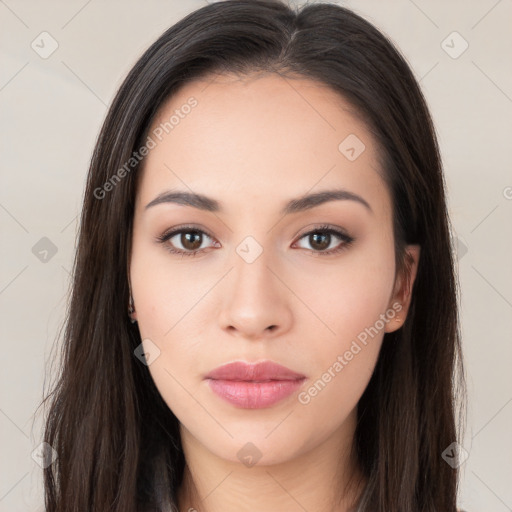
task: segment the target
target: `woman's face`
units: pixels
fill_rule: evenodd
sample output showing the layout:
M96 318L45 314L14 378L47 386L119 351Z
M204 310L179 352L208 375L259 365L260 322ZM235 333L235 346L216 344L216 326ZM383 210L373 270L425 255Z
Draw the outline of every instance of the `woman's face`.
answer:
M330 89L308 80L285 79L275 74L242 79L219 75L214 82L204 81L186 85L165 104L149 131L148 153L137 194L130 268L130 278L138 324L150 372L161 395L182 425L182 435L215 455L234 462L245 461L247 455L265 465L289 460L334 439L347 443L354 431L358 402L374 370L384 334L402 326L409 296L399 296L395 284L395 262L391 196L381 177L374 140L348 104ZM214 380L204 378L217 367L234 361L253 362L273 361L304 377L300 380L276 374L260 378L248 372L246 379L260 382L234 382L235 376ZM315 196L327 191L338 192L338 196ZM418 247L409 247L417 264Z

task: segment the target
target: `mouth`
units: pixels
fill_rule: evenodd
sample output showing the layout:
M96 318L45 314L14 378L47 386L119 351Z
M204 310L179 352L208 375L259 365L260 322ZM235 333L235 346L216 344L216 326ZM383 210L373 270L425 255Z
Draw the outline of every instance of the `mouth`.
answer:
M264 361L256 363L249 363L242 361L236 361L221 366L215 369L208 374L205 378L220 380L246 381L259 382L282 380L296 380L305 378L305 375L296 372L284 366L278 364L272 361Z
M307 378L303 375L271 361L266 361L258 363L248 363L241 361L237 361L219 367L208 374L205 378L213 392L225 401L236 407L246 409L257 409L270 407L288 397L301 386Z

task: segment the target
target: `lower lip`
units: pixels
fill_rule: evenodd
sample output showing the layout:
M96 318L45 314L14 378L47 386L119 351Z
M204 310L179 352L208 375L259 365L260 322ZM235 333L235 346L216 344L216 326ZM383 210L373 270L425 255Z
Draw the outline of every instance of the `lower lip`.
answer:
M233 405L240 408L251 409L257 409L269 407L279 402L290 395L302 385L304 378L296 380L276 380L263 382L236 381L207 379L210 386L214 393Z

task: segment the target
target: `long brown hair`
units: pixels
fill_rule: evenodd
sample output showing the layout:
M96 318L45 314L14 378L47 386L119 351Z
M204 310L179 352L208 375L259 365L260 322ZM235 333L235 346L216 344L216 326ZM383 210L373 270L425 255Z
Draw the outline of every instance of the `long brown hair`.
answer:
M43 439L57 452L58 459L44 470L46 512L124 512L177 510L177 497L185 465L177 419L157 391L148 370L133 353L142 341L136 324L131 324L127 315L129 292L127 267L131 246L132 224L140 161L129 160L145 143L149 127L161 105L185 83L219 72L243 74L259 71L312 79L333 89L352 104L379 146L382 170L393 197L396 270L407 274L405 244L421 244L421 255L407 320L401 329L385 335L376 368L358 406L358 422L353 446L368 483L359 499L358 512L455 512L459 471L443 460L442 452L460 437L464 399L457 417L458 397L466 399L458 314L458 292L443 173L435 131L424 96L405 59L383 33L349 9L322 2L293 9L279 0L227 0L197 9L167 30L138 60L122 84L109 109L94 150L88 174L73 272L71 296L64 329L59 376L42 403L50 402Z

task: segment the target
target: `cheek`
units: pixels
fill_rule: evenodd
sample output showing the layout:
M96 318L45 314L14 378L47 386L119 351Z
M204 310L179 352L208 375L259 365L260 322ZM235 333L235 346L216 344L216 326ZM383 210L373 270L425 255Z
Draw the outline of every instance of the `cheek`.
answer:
M394 283L395 264L393 242L375 238L356 249L347 251L336 264L328 265L309 263L309 267L294 280L294 291L317 317L317 331L323 340L332 341L328 345L341 350L346 342L356 337L367 328L373 326L380 317L388 309Z
M295 420L299 423L304 430L313 433L310 442L314 443L327 438L336 430L346 423L348 418L352 417L353 422L357 416L357 405L368 384L377 360L382 341L382 335L376 335L369 344L364 345L357 341L347 343L337 351L332 352L329 357L325 360L321 370L308 382L306 387L299 393L294 413Z
M131 261L130 275L137 318L137 323L145 352L157 354L150 362L148 369L163 398L175 414L183 414L190 406L191 402L189 393L194 394L200 382L195 376L206 369L201 367L205 358L205 342L212 338L202 331L206 319L215 320L214 312L206 312L205 307L208 289L212 286L211 279L197 279L190 276L190 264L185 258L182 262L169 254L162 248L156 250L143 240L139 241L134 238Z
M305 428L317 429L319 437L326 436L344 422L355 408L368 384L377 362L383 339L386 322L393 322L394 311L388 307L394 274L394 264L384 263L372 265L368 263L360 267L350 266L333 273L324 294L310 294L311 309L317 311L326 325L316 322L318 332L323 334L309 338L314 340L309 349L310 378L298 396L299 408L296 412ZM313 333L312 328L308 332Z
M151 247L150 242L134 240L130 272L133 294L139 329L142 337L154 337L158 339L171 338L175 332L188 317L203 295L206 293L211 280L199 278L190 275L190 271L195 267L188 262L185 255L182 261L174 255L168 254L163 247Z
M393 288L395 267L393 242L375 238L375 243L368 243L365 248L351 253L340 259L340 264L329 268L318 269L296 283L298 292L305 298L309 309L315 313L318 319L312 318L305 326L305 332L310 333L302 338L304 352L310 355L311 378L300 402L304 405L311 405L309 412L315 408L320 415L323 408L327 411L335 404L339 405L335 414L338 420L355 406L367 385L376 364L383 338L386 324L393 321L395 314L389 302Z

